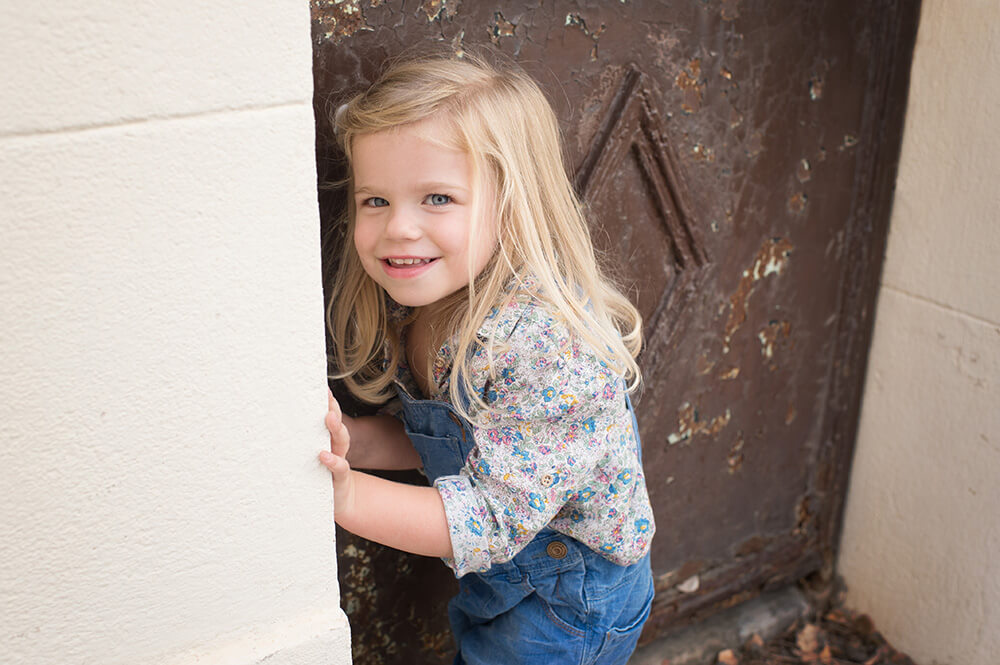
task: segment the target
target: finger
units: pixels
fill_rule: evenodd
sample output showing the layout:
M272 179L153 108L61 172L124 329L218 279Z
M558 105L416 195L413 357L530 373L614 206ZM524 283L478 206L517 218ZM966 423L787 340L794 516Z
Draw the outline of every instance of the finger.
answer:
M319 460L333 475L334 482L345 479L347 474L350 470L349 464L344 457L330 453L326 451L322 451L319 455Z

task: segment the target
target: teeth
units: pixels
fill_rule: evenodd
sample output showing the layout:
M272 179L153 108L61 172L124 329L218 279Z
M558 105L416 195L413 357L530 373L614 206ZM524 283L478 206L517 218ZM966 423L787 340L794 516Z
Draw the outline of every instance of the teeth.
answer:
M403 265L416 265L428 263L433 259L416 259L408 258L404 259L388 258L387 260L390 265L398 266Z

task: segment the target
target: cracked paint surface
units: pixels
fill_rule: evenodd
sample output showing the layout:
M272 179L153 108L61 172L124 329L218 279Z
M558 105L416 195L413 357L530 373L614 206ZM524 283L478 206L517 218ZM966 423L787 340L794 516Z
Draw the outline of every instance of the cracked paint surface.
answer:
M315 39L320 42L328 41L335 43L360 31L373 29L367 22L361 9L359 0L311 0L310 6Z

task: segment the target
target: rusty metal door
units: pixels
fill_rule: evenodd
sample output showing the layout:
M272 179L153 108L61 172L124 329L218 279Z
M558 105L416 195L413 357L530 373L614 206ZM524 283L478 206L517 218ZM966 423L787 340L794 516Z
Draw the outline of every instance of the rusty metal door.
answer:
M312 0L320 182L342 175L325 116L330 101L371 81L382 60L418 43L443 42L455 48L488 41L515 58L542 83L561 120L576 185L593 212L596 242L625 283L645 319L647 343L640 360L646 382L637 402L649 487L659 527L652 555L658 590L645 641L683 621L812 574L829 576L840 525L899 146L919 2L900 0L751 0L478 2L449 0L359 2ZM451 574L440 562L391 551L340 531L340 579L345 609L351 619L356 663L447 663L452 651L444 606L456 587ZM320 194L328 257L339 236L332 222L343 202L334 191Z

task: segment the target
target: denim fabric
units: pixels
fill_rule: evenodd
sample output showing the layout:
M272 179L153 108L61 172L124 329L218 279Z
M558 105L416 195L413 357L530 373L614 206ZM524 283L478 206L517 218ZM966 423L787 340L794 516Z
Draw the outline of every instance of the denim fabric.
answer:
M653 596L653 584L648 554L632 566L618 566L569 536L545 528L509 562L494 564L485 574L470 573L459 578L459 594L449 603L449 617L458 648L455 665L563 665L617 665L625 663L633 652L642 627L649 614ZM474 444L471 426L446 402L414 399L399 387L404 426L424 464L424 471L431 483L440 476L458 474Z

